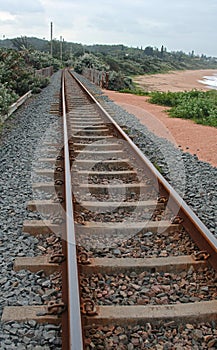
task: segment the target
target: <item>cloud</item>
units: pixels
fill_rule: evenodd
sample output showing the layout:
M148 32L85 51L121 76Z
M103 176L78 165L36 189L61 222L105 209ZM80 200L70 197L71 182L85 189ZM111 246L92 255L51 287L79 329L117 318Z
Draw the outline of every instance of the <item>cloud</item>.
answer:
M80 42L85 44L94 43L120 43L131 46L146 46L150 45L155 46L165 45L169 49L181 49L187 52L194 49L201 53L217 54L215 46L215 18L217 11L217 4L216 0L206 0L206 2L195 0L184 0L180 1L168 0L153 0L149 1L145 0L104 0L100 2L96 0L28 0L24 1L10 0L0 0L0 11L5 15L0 17L2 33L9 37L13 37L22 35L44 37L49 38L50 32L50 22L53 21L54 33L54 37L58 38L62 36L68 41Z
M11 0L3 1L5 0L0 0L0 11L4 11L8 12L12 14L18 14L22 13L22 14L39 12L43 12L43 8L40 0L31 0L23 1Z
M15 19L16 18L14 14L13 16L10 12L4 11L0 11L0 22L8 22L6 23L11 22L13 22Z
M39 36L39 37L43 35L42 29L46 22L44 16L44 9L39 0L31 0L19 2L15 0L10 0L4 1L0 0L0 9L1 17L0 15L1 31L3 36L12 38L20 36Z

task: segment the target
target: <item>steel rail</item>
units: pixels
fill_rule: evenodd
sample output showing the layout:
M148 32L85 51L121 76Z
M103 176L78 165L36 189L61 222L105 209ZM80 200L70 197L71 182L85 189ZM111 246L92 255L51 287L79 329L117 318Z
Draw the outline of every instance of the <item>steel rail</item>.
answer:
M183 220L182 224L201 250L204 250L210 254L210 256L208 260L213 267L217 270L217 261L216 257L217 253L217 240L214 236L193 211L180 196L165 179L154 166L149 160L142 152L125 133L109 114L71 71L69 72L89 97L96 105L99 111L113 124L120 135L132 148L137 156L141 162L146 164L146 168L149 176L154 180L154 184L156 188L160 193L168 198L168 207L179 216Z
M68 328L67 332L68 338L66 341L68 349L73 350L83 350L83 343L82 328L80 308L80 298L79 287L78 272L77 263L76 244L74 224L72 197L71 176L70 165L68 140L67 121L67 116L65 94L65 72L63 72L62 81L62 106L63 120L64 142L64 154L65 176L65 198L66 220L66 238L67 266L67 285L68 289L67 291L68 297L67 304L68 324Z

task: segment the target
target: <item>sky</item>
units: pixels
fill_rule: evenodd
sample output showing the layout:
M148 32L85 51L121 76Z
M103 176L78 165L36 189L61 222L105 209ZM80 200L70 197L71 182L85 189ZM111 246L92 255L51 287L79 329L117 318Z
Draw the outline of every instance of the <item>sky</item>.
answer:
M24 36L50 39L50 23L53 22L53 37L59 40L61 35L65 41L86 44L123 44L127 46L140 47L152 46L160 48L163 44L169 51L177 51L181 50L187 53L194 50L196 54L204 54L217 57L217 32L216 28L217 8L217 0L208 0L204 1L194 0L100 0L0 0L0 39Z

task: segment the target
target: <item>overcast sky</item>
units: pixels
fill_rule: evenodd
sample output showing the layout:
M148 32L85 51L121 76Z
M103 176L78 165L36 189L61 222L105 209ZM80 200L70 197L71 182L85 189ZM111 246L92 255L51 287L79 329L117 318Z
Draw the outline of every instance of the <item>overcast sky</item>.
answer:
M20 36L31 36L50 39L50 22L53 21L54 38L58 39L62 36L67 41L85 44L124 44L128 46L139 47L153 46L157 47L166 46L169 51L180 50L187 52L194 50L198 55L202 53L217 57L217 0L135 0L30 0L0 0L0 38L12 38Z

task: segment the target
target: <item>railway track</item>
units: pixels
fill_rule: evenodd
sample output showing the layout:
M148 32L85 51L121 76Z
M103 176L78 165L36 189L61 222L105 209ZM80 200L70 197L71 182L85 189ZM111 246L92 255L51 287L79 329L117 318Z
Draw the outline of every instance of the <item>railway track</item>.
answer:
M47 145L47 156L40 161L46 166L36 171L39 176L50 178L47 182L34 184L32 188L50 193L50 199L34 200L28 204L28 209L40 213L44 220L24 221L23 230L32 234L46 236L54 246L48 252L44 247L44 255L36 258L17 258L15 262L15 270L25 268L34 271L43 270L48 274L53 273L57 292L44 306L5 308L2 320L7 321L15 318L19 320L34 319L40 322L62 323L62 348L74 350L87 349L143 349L150 348L148 339L163 325L167 327L182 323L211 322L212 326L217 319L216 282L217 258L217 241L209 231L117 124L90 94L77 80L70 71L64 71L61 106L63 113L63 138L60 143ZM216 346L217 342L215 331L207 341L212 341L211 345ZM130 326L131 332L130 342L126 331Z

